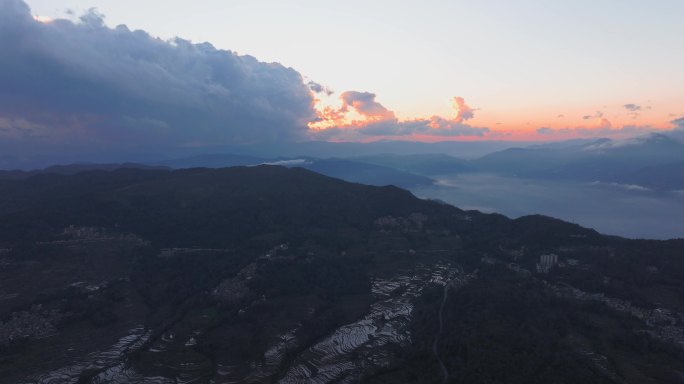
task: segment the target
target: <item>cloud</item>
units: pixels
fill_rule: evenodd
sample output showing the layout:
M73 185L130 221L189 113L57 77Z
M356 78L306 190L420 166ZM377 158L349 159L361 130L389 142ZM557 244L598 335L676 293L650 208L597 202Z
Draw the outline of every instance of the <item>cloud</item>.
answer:
M376 95L372 93L366 92L347 91L341 94L340 98L343 104L340 111L347 112L351 107L359 114L364 117L369 121L374 122L395 119L395 114L376 101Z
M419 135L442 137L467 136L482 136L491 131L487 128L470 126L464 122L472 119L476 110L467 105L463 97L453 97L452 102L455 113L454 118L446 118L438 116L432 116L428 118L419 118L400 121L393 112L377 101L374 93L366 92L348 91L340 94L341 107L337 108L327 107L318 111L318 120L311 125L315 128L312 134L316 139L362 140L364 136L384 136L395 137ZM348 120L349 112L355 112L361 119Z
M328 96L333 95L334 91L320 84L313 81L309 81L307 84L312 91L318 94L325 94Z
M559 128L541 127L536 130L538 134L546 136L562 135L563 136L569 135L575 137L588 137L586 138L598 137L625 138L657 132L661 131L650 126L645 126L629 125L618 128L614 128L609 123L602 127L571 127Z
M596 129L601 129L606 130L612 128L612 123L608 119L604 117L604 113L601 111L597 111L591 115L586 115L582 116L582 119L587 120L593 120L593 122L590 127Z
M608 119L604 118L603 118L598 119L598 120L594 126L595 130L596 129L610 130L612 128L612 124Z
M612 141L598 145L592 149L600 149L618 146L631 145L642 141L649 138L666 136L684 143L684 117L670 121L674 128L667 130L647 125L627 125L617 128L610 125L602 127L571 127L559 128L541 127L536 130L537 134L548 137L555 136L565 136L585 138L594 138L599 137L617 139L619 141Z
M284 160L269 162L262 163L259 165L271 165L282 166L291 167L295 166L308 165L313 163L309 160L305 159L292 159L290 160Z
M597 181L593 182L588 185L598 186L600 186L607 185L605 186L615 187L627 190L634 191L648 192L652 190L651 189L640 185L632 184L624 184L612 182L608 183Z
M456 118L453 120L458 123L459 123L473 118L475 110L471 108L467 105L462 97L454 97L453 100L454 109L456 110Z
M143 31L132 31L123 25L112 28L106 26L102 16L92 9L78 20L34 20L27 4L20 0L0 0L0 142L1 150L35 148L39 144L46 149L77 143L82 147L148 148L213 145L303 139L308 131L307 124L316 117L312 89L321 86L305 84L299 72L276 63L264 63L250 56L242 56L230 51L216 49L209 43L195 44L179 38L168 41L155 38Z
M445 119L437 116L434 116L429 119L417 119L399 122L395 121L388 121L369 124L356 130L366 135L383 136L400 136L421 135L450 137L459 136L482 136L490 131L488 128L474 127L469 125L458 123L454 120Z
M603 118L604 114L600 111L596 111L594 114L590 115L584 115L582 118L585 120L595 119L599 119Z
M627 104L623 104L623 108L630 112L628 113L633 119L637 119L640 115L640 113L644 110L650 110L651 108L650 106L642 107L642 106L631 103Z
M672 130L667 133L667 135L681 142L682 143L684 143L684 116L679 118L678 118L671 121L674 127Z

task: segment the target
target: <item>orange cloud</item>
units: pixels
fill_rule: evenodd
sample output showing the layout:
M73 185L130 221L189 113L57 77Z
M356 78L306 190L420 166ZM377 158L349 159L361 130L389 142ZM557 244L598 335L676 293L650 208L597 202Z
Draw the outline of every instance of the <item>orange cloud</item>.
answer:
M456 117L454 120L459 123L464 122L462 121L468 120L474 117L474 112L475 110L471 108L467 105L462 97L454 97L453 100L454 109L456 110Z
M341 110L346 113L349 109L349 107L353 108L357 113L366 118L366 122L375 122L396 119L394 112L389 110L375 100L376 95L372 93L366 92L347 91L341 94L340 98L343 103Z
M607 130L612 129L613 125L610 120L607 119L602 111L597 111L591 115L585 115L581 118L584 120L590 120L591 122L588 128L592 129L601 130Z
M317 109L317 119L309 124L309 127L315 130L344 127L362 127L374 122L379 122L387 120L396 120L395 114L376 101L376 94L367 92L348 91L341 94L339 98L342 104L339 108L327 106L321 109ZM352 110L358 114L364 120L348 120L347 117Z
M340 108L326 107L317 110L317 119L308 125L316 137L328 139L335 139L362 140L368 136L379 137L429 137L482 136L487 133L490 129L470 126L464 122L473 118L475 110L466 104L465 100L461 97L454 97L452 101L455 112L454 118L446 118L434 115L428 118L419 118L399 120L395 113L378 102L375 94L367 92L347 91L340 95L341 104ZM356 115L361 119L349 119L351 113Z

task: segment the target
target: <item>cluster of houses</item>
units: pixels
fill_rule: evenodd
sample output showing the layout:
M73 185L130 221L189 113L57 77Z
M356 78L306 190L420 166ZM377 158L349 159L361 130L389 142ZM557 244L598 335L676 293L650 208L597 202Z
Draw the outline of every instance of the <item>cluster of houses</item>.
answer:
M645 325L651 329L647 332L652 336L665 341L675 343L684 349L684 315L664 308L658 308L651 310L642 308L632 305L629 301L605 296L603 293L588 293L573 287L567 286L557 286L548 284L548 287L558 296L571 298L579 300L595 301L603 303L608 307L616 311L628 314L644 321Z
M541 255L539 261L536 265L536 272L545 274L555 267L567 267L565 266L575 267L580 264L579 260L575 259L566 259L564 262L559 260L558 255L552 253L550 254L545 254Z
M375 226L384 231L400 230L401 231L419 231L423 229L424 224L428 219L427 215L420 213L413 213L406 217L400 217L386 216L377 218L374 222Z
M56 310L44 310L40 305L36 305L27 311L12 312L12 316L4 322L0 321L0 346L7 345L17 341L28 339L39 339L48 337L56 334L57 332L55 325L61 318L60 313Z
M52 241L38 242L38 244L67 244L86 243L108 241L114 240L121 241L121 240L134 242L141 246L149 245L149 242L134 234L124 234L110 233L104 228L77 226L71 225L63 229L61 235L62 235L68 238Z
M540 256L540 261L536 265L536 269L538 273L548 273L552 268L558 264L558 255L554 254L544 254Z

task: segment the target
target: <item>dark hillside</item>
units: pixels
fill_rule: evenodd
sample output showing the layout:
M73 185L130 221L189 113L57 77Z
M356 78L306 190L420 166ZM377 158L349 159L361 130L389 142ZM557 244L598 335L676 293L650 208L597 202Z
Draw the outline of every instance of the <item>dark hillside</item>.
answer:
M466 211L435 201L422 200L395 186L377 187L351 183L298 168L261 166L214 169L153 170L127 169L81 172L73 175L41 174L0 183L0 383L47 382L94 383L338 382L348 380L381 383L409 382L422 383L442 382L467 383L675 382L684 368L684 246L681 241L638 241L606 236L577 225L537 214L511 220L503 215Z

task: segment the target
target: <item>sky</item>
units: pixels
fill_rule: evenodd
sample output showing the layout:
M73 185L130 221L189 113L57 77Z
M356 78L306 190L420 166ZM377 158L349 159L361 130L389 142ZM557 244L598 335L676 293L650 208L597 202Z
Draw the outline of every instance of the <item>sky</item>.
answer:
M22 143L100 146L131 141L173 146L197 146L275 140L369 141L383 139L434 141L447 140L556 140L583 137L626 137L679 127L673 121L684 116L684 52L680 39L684 34L684 4L681 0L519 1L355 1L197 0L192 2L172 0L0 0L0 31L5 31L0 47L6 54L0 60L0 85L11 91L0 96L0 145Z

